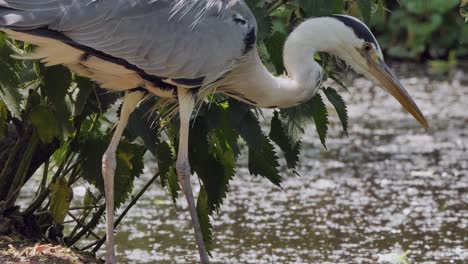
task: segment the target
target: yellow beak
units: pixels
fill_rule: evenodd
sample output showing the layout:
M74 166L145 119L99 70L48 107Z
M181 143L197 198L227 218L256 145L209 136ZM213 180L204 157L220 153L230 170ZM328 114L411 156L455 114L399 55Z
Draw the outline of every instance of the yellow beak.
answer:
M368 61L370 72L377 80L382 88L397 99L402 106L420 123L423 127L428 128L429 126L425 118L416 104L409 94L400 82L385 63L385 62L381 60L377 63L371 58L366 56Z

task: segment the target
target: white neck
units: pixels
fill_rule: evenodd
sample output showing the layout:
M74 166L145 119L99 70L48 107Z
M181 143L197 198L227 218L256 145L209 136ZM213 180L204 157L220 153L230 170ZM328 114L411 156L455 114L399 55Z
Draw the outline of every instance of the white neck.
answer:
M275 108L283 108L293 106L301 103L314 96L320 87L322 76L322 68L314 59L315 52L330 50L324 43L330 43L329 39L334 36L326 32L317 32L326 27L318 25L323 22L319 19L311 19L303 23L290 34L285 44L283 57L288 76L273 76L266 68L261 61L256 50L252 50L243 60L237 69L232 74L233 79L229 82L228 89L242 95L235 98L242 100L241 96L248 99L243 101L260 107Z

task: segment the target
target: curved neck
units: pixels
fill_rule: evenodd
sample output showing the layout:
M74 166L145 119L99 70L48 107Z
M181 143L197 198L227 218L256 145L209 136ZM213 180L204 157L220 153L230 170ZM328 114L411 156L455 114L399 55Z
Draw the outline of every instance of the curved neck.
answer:
M306 21L293 31L286 41L283 54L285 67L287 71L287 76L273 76L266 68L261 61L256 49L254 49L244 57L236 69L230 74L232 78L228 83L225 90L229 90L229 92L222 90L231 96L243 101L260 107L273 108L284 108L293 106L301 103L309 99L314 96L320 87L322 79L322 68L314 59L315 52L319 51L323 51L327 48L320 46L323 40L317 40L317 36L321 36L325 35L310 30L315 27L308 24Z

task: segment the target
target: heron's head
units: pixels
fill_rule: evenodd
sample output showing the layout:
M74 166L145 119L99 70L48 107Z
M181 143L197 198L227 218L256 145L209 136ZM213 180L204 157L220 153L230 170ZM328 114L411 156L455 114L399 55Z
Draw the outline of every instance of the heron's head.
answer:
M335 55L346 62L353 70L371 80L397 99L404 108L423 126L427 128L428 124L423 115L416 104L403 86L386 64L380 46L368 27L362 22L354 17L343 15L334 15L330 16L311 19L301 25L305 33L318 51L326 52Z

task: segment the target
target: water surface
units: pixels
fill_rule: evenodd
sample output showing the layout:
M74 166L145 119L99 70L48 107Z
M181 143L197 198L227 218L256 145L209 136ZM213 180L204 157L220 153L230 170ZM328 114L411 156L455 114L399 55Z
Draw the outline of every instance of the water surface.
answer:
M215 246L213 252L213 263L372 263L381 262L392 254L400 255L409 249L408 262L413 263L468 263L468 80L461 69L455 76L455 81L429 79L413 65L399 69L402 82L413 96L431 125L427 131L402 110L395 100L363 78L352 80L351 95L342 92L349 105L350 125L349 137L343 136L337 117L333 113L331 131L326 150L321 147L313 127L307 132L299 168L300 178L283 169L284 180L282 191L262 178L250 176L245 166L240 166L227 198L219 213L214 219ZM198 257L184 199L179 199L176 209L165 192L156 183L118 229L117 237L119 260L123 263L195 263ZM414 77L403 77L413 72L420 72Z

